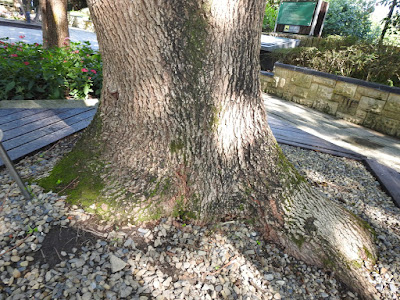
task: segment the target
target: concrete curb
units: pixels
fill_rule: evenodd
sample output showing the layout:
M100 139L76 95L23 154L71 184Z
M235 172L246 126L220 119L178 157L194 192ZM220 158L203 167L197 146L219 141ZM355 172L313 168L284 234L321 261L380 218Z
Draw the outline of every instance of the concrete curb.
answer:
M89 99L85 100L4 100L0 101L0 109L23 108L29 109L36 108L49 108L53 109L58 108L81 108L97 106L100 100L97 99Z
M27 23L23 21L12 20L3 18L0 18L0 25L5 26L17 27L21 28L34 29L40 30L42 29L42 25L37 23Z

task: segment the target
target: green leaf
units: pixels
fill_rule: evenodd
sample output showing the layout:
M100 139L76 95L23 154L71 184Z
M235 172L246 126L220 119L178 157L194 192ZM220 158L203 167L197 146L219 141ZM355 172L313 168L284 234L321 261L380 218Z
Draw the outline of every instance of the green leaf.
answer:
M12 90L15 86L16 83L13 81L12 81L8 83L5 88L5 92L7 93Z
M45 91L42 87L38 86L36 86L36 90L37 92L44 93Z
M84 87L84 92L85 96L89 93L90 87L87 83Z
M29 80L28 86L28 90L31 90L33 86L35 83L35 81L31 80L30 82Z

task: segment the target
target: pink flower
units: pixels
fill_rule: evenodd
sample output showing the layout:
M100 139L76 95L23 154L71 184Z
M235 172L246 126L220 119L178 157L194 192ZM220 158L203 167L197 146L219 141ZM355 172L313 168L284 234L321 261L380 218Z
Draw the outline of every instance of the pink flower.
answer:
M23 51L23 49L21 48L17 48L18 51Z
M73 52L76 53L78 54L79 52L79 50L76 50L76 51Z
M96 70L92 69L91 71L92 73L97 74Z
M16 43L11 43L12 46L16 45L14 44Z
M70 37L66 37L65 36L64 41L70 40Z
M12 54L9 56L14 57L18 57L18 55L16 54Z
M19 38L23 39L24 37L25 39L25 35L20 35Z
M66 63L68 61L64 60L63 63Z
M84 68L82 68L81 71L84 72L88 72L88 69Z
M88 54L85 56L89 57L91 55Z
M79 61L82 63L84 63L84 61Z
M38 43L34 43L35 46L39 46L39 44Z
M89 80L93 79L91 78L93 77L88 77Z
M22 62L26 65L29 65L29 62Z

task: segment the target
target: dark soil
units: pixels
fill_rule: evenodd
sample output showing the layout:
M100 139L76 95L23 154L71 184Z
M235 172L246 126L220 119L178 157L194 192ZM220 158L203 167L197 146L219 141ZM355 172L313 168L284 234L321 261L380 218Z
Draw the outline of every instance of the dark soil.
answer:
M54 266L62 261L61 251L65 251L67 253L72 253L72 248L77 248L79 253L82 247L90 245L95 244L98 237L90 233L83 230L77 230L73 228L69 227L62 227L58 226L52 228L47 234L43 242L40 250L36 252L34 256L35 260L41 264L48 264L50 268L53 268Z

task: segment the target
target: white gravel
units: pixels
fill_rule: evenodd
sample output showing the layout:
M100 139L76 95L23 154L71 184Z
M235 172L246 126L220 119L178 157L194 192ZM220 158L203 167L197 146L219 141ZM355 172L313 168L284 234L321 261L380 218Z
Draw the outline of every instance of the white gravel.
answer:
M45 193L36 185L30 186L37 197L29 202L24 200L6 170L2 168L0 177L0 299L257 299L357 299L357 296L347 290L326 272L307 265L286 255L273 245L264 243L257 232L242 222L230 222L201 227L180 223L172 219L165 219L144 228L131 225L119 228L105 222L86 228L96 235L92 242L84 243L70 250L54 253L62 260L54 266L40 262L40 251L46 246L43 242L52 228L74 226L92 220L94 216L75 206L67 206L64 198L52 193ZM319 153L283 146L284 152L318 189L370 223L377 233L377 245L380 253L375 272L370 275L377 289L378 299L399 299L400 277L399 231L400 211L381 190L379 185L360 163ZM74 140L74 136L61 141L50 149L25 158L18 165L19 172L25 176L39 176L48 171L57 159L70 148Z

